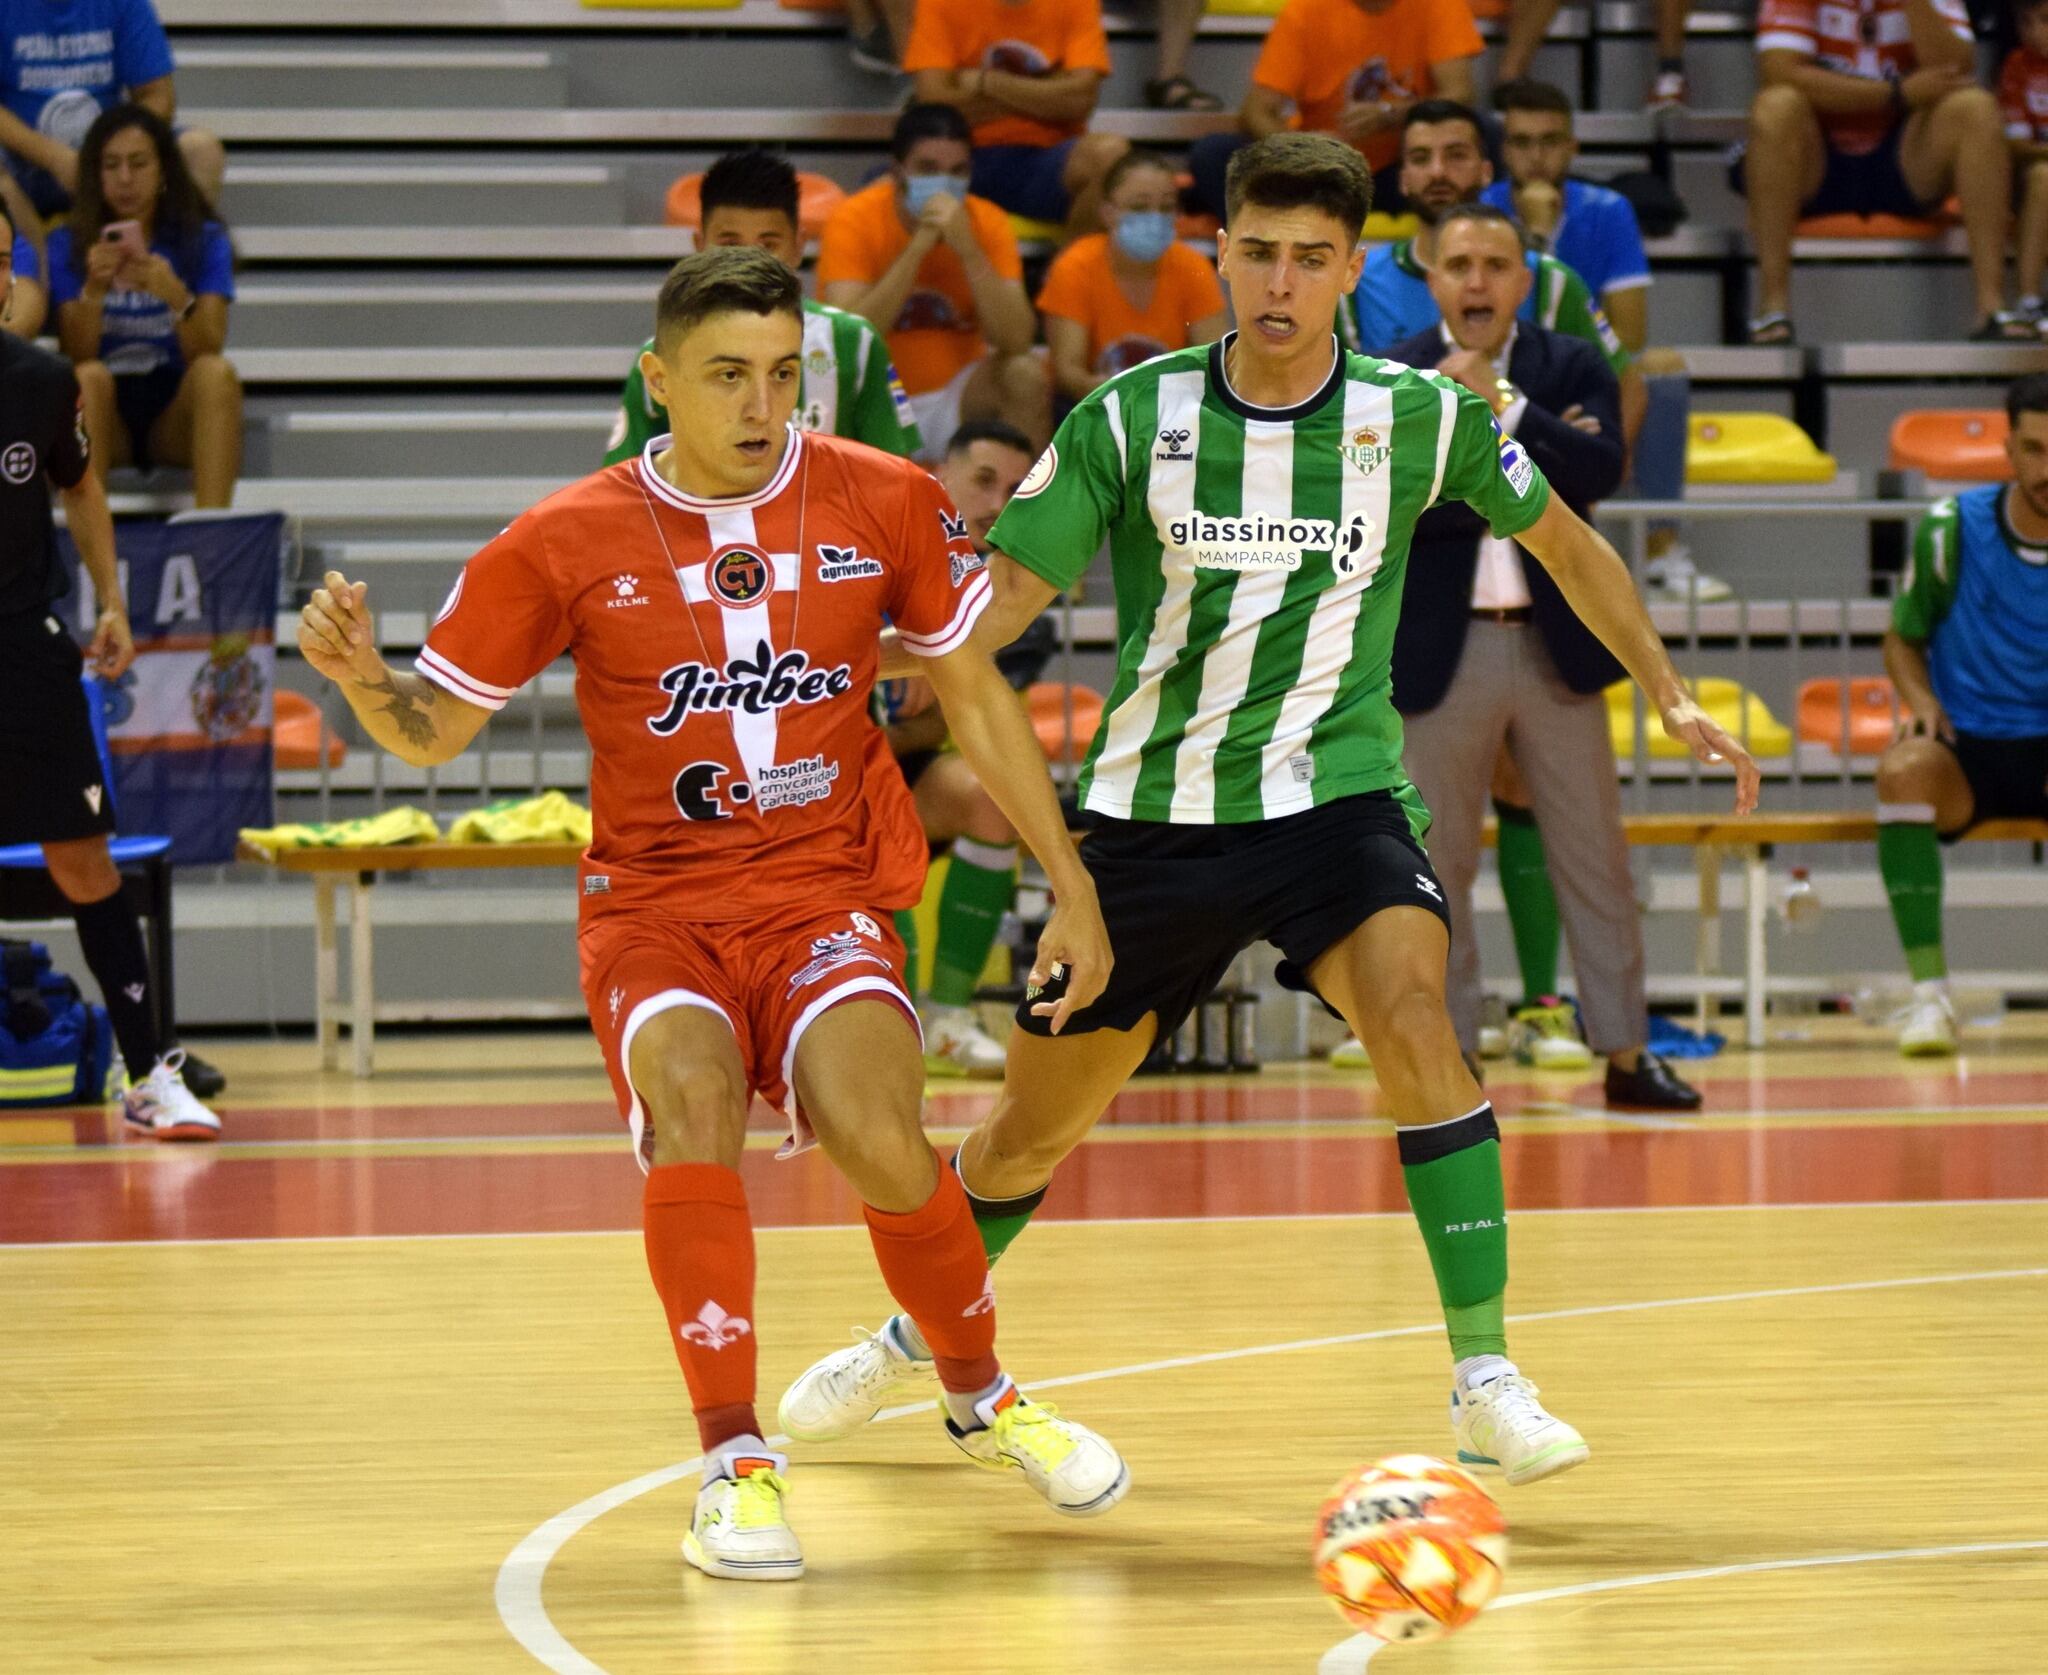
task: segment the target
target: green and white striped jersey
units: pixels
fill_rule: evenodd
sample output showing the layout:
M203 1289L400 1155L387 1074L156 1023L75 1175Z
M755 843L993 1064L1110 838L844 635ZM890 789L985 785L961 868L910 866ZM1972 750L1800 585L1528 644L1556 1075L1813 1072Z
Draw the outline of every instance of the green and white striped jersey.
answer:
M1334 349L1330 377L1314 396L1294 409L1256 408L1233 392L1224 371L1229 339L1157 357L1106 382L1073 410L995 525L990 544L1061 589L1082 575L1108 532L1117 609L1118 671L1079 783L1085 807L1110 817L1195 824L1273 819L1352 794L1385 789L1403 795L1419 833L1427 821L1401 767L1402 726L1391 700L1391 657L1409 546L1418 517L1440 498L1465 500L1504 538L1529 528L1548 506L1549 486L1521 446L1500 432L1486 403L1443 376Z
M843 436L906 458L916 455L922 443L906 395L880 336L863 317L807 298L803 300L804 328L801 392L795 418L799 428ZM620 413L608 438L603 463L609 466L639 456L651 438L669 432L668 411L652 399L639 368L638 355L652 349L652 338L637 352L621 393Z

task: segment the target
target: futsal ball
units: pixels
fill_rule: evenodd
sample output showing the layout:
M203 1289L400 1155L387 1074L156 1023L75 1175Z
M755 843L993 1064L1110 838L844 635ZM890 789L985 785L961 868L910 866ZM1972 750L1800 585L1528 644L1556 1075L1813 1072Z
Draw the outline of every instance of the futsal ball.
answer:
M1319 1513L1314 1559L1318 1581L1338 1611L1349 1623L1386 1642L1420 1642L1440 1638L1469 1624L1496 1596L1504 1578L1507 1550L1506 1525L1501 1509L1469 1474L1433 1457L1405 1455L1386 1458L1355 1470L1332 1491Z

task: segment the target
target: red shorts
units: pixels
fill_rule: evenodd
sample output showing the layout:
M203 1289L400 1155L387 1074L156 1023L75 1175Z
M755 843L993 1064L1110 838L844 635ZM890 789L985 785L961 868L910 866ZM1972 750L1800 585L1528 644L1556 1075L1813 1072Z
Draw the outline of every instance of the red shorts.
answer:
M904 977L905 954L889 913L803 907L743 923L701 924L622 913L588 919L578 933L583 996L642 1168L651 1166L653 1131L628 1071L634 1036L648 1020L673 1007L696 1006L720 1016L732 1030L753 1090L790 1118L791 1138L778 1155L789 1157L815 1140L793 1097L791 1079L795 1054L804 1031L833 1005L865 996L893 1001L918 1028L917 1014Z

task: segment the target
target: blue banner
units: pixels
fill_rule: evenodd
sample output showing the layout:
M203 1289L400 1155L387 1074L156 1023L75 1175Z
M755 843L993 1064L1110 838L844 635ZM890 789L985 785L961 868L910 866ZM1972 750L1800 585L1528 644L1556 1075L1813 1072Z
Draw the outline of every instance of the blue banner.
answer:
M273 715L276 621L286 524L282 514L187 513L169 522L125 521L118 525L115 545L138 657L110 694L107 716L119 831L124 835L168 835L172 862L188 866L232 860L238 829L273 824ZM90 636L95 618L92 594L67 533L63 551L74 572L69 614L82 642Z

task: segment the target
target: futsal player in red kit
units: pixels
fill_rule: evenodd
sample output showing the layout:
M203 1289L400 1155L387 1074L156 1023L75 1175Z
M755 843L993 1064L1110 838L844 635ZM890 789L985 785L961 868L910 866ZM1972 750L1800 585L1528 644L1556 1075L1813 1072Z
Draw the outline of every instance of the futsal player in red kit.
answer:
M579 947L584 996L643 1169L646 1256L692 1399L706 1466L684 1557L711 1576L779 1581L802 1574L802 1552L785 1516L786 1458L768 1449L757 1417L753 1233L739 1166L750 1097L757 1091L792 1120L791 1151L815 1140L860 1195L883 1279L938 1361L948 1435L978 1464L1021 1474L1060 1513L1106 1512L1129 1485L1123 1461L1104 1438L1022 1397L995 1357L995 1298L966 1194L922 1134L922 1042L890 913L919 897L927 851L912 801L868 710L883 623L891 622L938 692L959 749L1049 872L1059 905L1038 950L1037 979L1058 963L1074 975L1055 1022L1100 994L1111 958L1093 887L1070 841L1028 722L974 631L991 589L965 525L936 481L913 463L790 425L801 375L802 321L797 278L762 251L719 247L685 259L663 285L645 375L675 434L539 503L475 556L457 581L411 674L391 670L378 654L364 584L330 572L303 614L299 645L380 744L415 765L450 761L519 688L565 650L575 659L577 705L592 748L593 841L581 865Z

